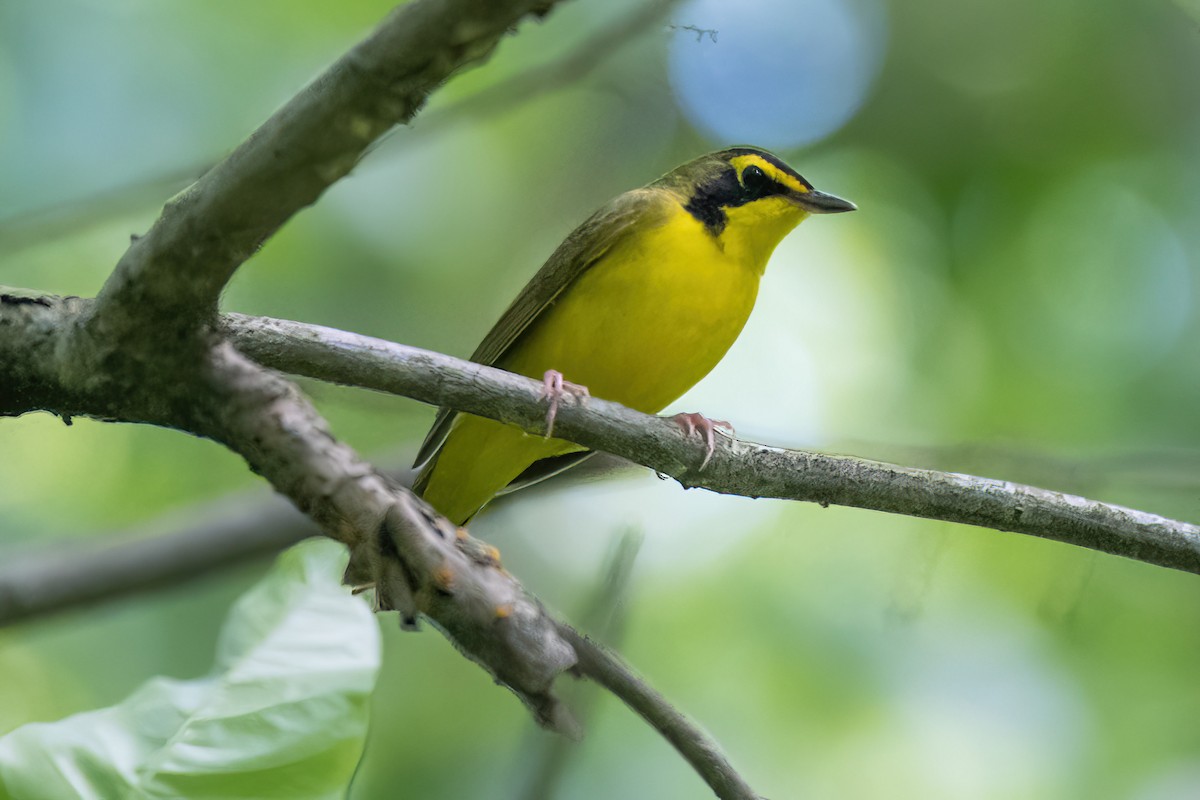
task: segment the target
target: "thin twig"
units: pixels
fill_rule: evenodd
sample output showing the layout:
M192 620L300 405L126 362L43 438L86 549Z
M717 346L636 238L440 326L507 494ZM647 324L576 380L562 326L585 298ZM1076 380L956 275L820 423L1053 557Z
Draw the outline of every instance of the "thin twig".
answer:
M1037 536L1163 566L1200 574L1200 527L1140 511L1039 488L956 473L906 467L851 457L777 448L718 436L716 451L703 471L704 446L684 436L676 424L594 397L585 404L565 403L559 407L555 431L561 438L625 458L677 479L684 486L752 497L768 497L835 504L948 521ZM520 376L432 352L313 325L226 314L222 324L239 349L266 366L311 378L384 391L497 419L536 434L544 430L544 408L539 399L539 383Z
M619 52L625 44L682 0L651 0L592 36L562 56L509 77L474 94L427 112L419 117L419 124L405 130L405 136L395 136L396 128L368 147L368 152L382 150L385 144L387 153L399 153L416 141L437 134L462 121L507 113L585 77ZM163 198L186 188L214 167L217 162L209 161L179 167L147 179L109 188L90 195L32 210L0 220L0 253L11 255L27 247L78 231L82 228L161 203Z
M192 510L196 512L159 521L132 535L97 537L96 543L64 542L24 555L8 555L0 570L0 626L25 623L59 611L93 605L155 589L165 588L258 558L268 557L306 537L320 535L320 530L293 506L277 497L227 500ZM189 519L183 526L174 521L183 516Z
M403 139L406 144L420 137L440 133L444 126L468 119L477 119L510 112L537 96L569 86L588 75L636 35L661 18L682 0L650 0L596 34L562 58L528 69L464 99L424 114Z
M0 255L12 256L30 247L46 242L54 242L83 232L104 222L138 214L147 214L158 208L166 198L186 188L216 163L208 161L202 164L191 164L175 168L148 178L105 188L95 192L34 208L0 219Z
M611 651L566 625L560 625L559 633L574 649L578 658L577 671L606 688L618 697L670 742L693 767L721 800L761 800L730 764L715 741L641 679Z
M603 572L603 577L583 609L576 617L579 627L606 644L614 646L622 631L626 617L625 601L633 568L642 540L641 533L631 530L621 536ZM529 778L514 796L520 800L551 800L561 780L569 757L578 750L579 743L563 736L550 736L541 731L533 731L536 739L520 750L520 760ZM596 700L595 687L581 683L574 692L563 691L564 700L572 709L575 717L581 724L585 723Z

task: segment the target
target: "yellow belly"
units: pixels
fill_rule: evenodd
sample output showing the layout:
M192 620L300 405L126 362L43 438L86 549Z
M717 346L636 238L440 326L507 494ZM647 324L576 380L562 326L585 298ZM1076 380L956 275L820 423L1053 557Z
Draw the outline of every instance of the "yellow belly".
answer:
M513 372L540 379L546 370L557 369L567 381L588 387L592 394L651 414L659 411L694 385L717 364L738 336L752 310L763 265L728 256L689 214L680 209L664 225L631 238L581 275L552 307L548 308L497 365ZM581 449L565 441L528 435L513 427L469 415L460 415L441 451L424 493L425 498L455 523L466 520L535 461Z

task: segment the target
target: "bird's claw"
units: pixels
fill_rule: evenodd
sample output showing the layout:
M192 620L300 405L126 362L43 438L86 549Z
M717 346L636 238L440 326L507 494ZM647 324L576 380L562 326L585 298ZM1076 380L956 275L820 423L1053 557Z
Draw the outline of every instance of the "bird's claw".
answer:
M715 449L715 428L720 427L726 430L732 435L734 431L732 424L726 421L710 419L698 413L680 413L671 418L684 432L685 436L690 436L699 431L705 442L706 447L705 456L700 465L699 472L705 468L713 456Z
M545 438L550 438L553 430L559 404L563 397L569 395L581 403L591 396L587 387L565 381L559 371L551 369L545 372L543 378L543 385L540 393L540 397L549 401L549 405L546 417L546 427Z

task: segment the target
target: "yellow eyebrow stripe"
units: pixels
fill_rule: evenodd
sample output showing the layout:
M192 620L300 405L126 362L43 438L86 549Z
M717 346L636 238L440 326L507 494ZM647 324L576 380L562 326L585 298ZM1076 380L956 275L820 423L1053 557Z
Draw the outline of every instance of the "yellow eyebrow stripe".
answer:
M750 154L736 156L730 160L730 164L735 167L739 176L746 167L753 165L759 167L769 177L774 181L795 191L804 193L810 191L810 187L800 181L794 176L781 170L772 163L757 155Z

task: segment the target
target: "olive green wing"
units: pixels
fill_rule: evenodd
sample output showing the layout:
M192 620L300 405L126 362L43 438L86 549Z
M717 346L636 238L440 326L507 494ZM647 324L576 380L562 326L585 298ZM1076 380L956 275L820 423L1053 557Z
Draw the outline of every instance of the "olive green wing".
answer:
M470 361L493 366L502 359L545 310L578 278L615 246L637 232L663 224L667 217L671 195L662 189L642 188L622 194L594 214L567 237L511 304L471 356ZM448 435L454 418L455 410L442 407L416 458L415 466L425 465L415 485L419 492L427 477L436 454Z

